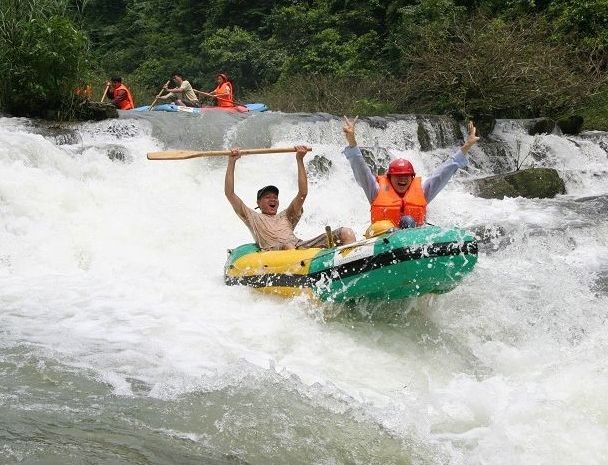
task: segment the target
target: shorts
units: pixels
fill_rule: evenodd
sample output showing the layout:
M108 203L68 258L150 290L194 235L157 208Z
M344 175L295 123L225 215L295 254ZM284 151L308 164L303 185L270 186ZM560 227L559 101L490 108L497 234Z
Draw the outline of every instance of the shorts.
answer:
M327 235L324 233L316 237L308 240L300 240L295 244L296 249L319 248L328 248L327 239ZM333 239L335 245L341 245L341 241L340 236L341 236L342 228L337 228L331 232Z

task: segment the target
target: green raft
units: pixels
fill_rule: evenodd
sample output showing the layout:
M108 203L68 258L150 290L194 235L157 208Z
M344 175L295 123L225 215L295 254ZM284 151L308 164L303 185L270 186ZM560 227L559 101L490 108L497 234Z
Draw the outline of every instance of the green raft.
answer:
M230 285L246 285L268 293L290 296L305 293L322 301L339 302L362 299L379 300L392 300L418 296L430 293L444 293L453 289L473 269L477 259L477 244L470 233L461 229L427 226L413 229L399 229L365 240L344 246L325 249L312 249L273 251L262 251L254 244L244 244L230 251L225 267L225 284Z

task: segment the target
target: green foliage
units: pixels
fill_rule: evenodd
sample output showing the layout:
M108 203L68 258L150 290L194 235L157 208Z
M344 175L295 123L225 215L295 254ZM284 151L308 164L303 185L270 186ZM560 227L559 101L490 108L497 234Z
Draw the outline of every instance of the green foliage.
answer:
M602 109L608 57L608 0L255 0L110 0L0 0L0 107L16 112L41 113L47 108L70 105L73 88L92 79L99 98L106 78L118 74L130 85L139 104L149 103L173 71L183 73L196 89L212 90L217 71L230 74L241 101L248 95L269 104L272 109L358 113L419 112L496 115L506 117L580 114L588 107L595 116L586 121L600 121L605 117ZM79 28L87 31L93 53L88 63L87 40ZM90 63L96 71L94 76L88 71Z
M215 67L214 74L218 72L228 73L238 86L248 88L255 88L265 83L274 81L277 75L280 64L284 59L284 51L274 48L272 42L264 41L258 36L237 26L217 30L214 34L205 39L200 45L201 58L207 65L211 64Z
M564 38L573 43L578 50L590 58L596 67L604 71L608 68L608 2L604 0L557 0L552 2L548 9L549 18L553 20L556 41Z
M578 114L584 118L583 130L597 130L608 131L608 86L604 86L603 89L596 94L589 98L576 110L576 114Z
M344 77L334 78L322 75L294 75L256 92L252 92L245 96L250 101L263 101L274 110L288 112L304 111L309 112L323 112L364 116L394 113L395 107L392 101L392 96L399 94L401 85L399 81L377 77Z
M88 45L86 37L68 16L69 12L67 3L60 0L33 0L17 3L12 0L2 0L1 4L3 13L0 19L0 79L2 83L0 103L7 111L19 115L44 115L51 111L67 112L74 101L74 90L84 83Z
M457 112L464 115L485 114L506 117L533 117L543 115L550 116L560 114L567 109L578 106L598 88L602 80L600 75L590 74L588 68L565 46L550 43L548 30L543 20L522 18L518 21L506 21L478 16L468 23L455 22L439 35L423 37L411 51L407 58L411 64L406 95L406 108L414 105L424 111L435 112Z

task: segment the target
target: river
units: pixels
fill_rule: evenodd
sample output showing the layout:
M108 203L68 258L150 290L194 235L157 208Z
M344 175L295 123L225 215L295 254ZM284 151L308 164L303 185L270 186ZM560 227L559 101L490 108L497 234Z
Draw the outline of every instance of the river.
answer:
M28 119L0 117L0 463L5 464L419 464L608 464L608 133L589 132L576 136L526 134L526 121L500 120L492 133L469 152L470 167L460 171L430 205L429 223L470 229L481 237L477 268L452 292L389 304L361 304L354 308L324 307L301 298L286 300L223 284L225 251L251 238L222 195L226 158L200 158L182 161L148 161L145 152L169 149L209 149L310 144L314 150L309 156L310 186L304 216L296 231L303 238L317 236L326 226L351 226L360 238L367 227L369 206L341 152L344 144L340 119L324 114L203 115L125 112L116 120L68 125L61 129ZM409 157L422 176L428 175L462 143L462 135L447 118L406 116L362 119L357 126L358 143L388 157ZM473 195L468 180L513 168L528 155L523 164L556 168L566 183L567 194L553 199L483 199ZM260 185L277 184L284 207L297 190L293 154L246 156L237 161L236 192L252 207ZM422 149L418 137L423 128L431 147Z

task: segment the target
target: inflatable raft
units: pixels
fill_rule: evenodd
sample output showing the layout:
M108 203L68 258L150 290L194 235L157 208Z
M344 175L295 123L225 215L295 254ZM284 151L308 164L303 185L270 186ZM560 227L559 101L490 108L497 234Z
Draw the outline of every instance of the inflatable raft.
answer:
M262 103L255 103L230 107L218 107L214 106L204 107L189 107L176 105L172 103L160 104L153 107L151 111L172 112L203 113L208 112L224 112L235 113L258 112L263 112L268 110L268 107ZM141 106L130 111L136 111L140 112L145 111L149 111L150 106Z
M470 233L456 228L445 229L435 226L426 226L419 228L394 230L376 237L344 246L325 249L316 248L312 249L273 251L262 251L254 244L246 244L229 251L224 273L226 285L244 285L253 287L261 291L286 296L294 296L304 293L321 301L338 302L361 299L389 300L420 296L429 293L442 293L452 290L473 268L477 260L477 244Z

